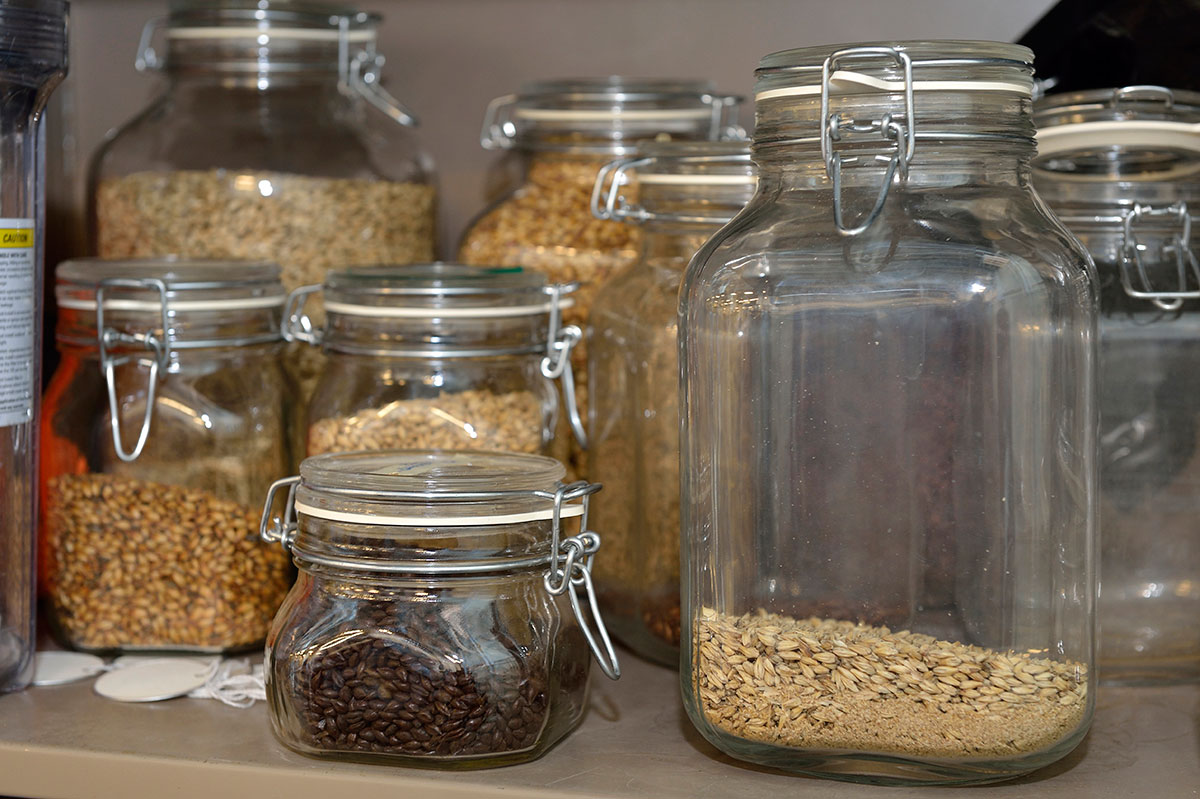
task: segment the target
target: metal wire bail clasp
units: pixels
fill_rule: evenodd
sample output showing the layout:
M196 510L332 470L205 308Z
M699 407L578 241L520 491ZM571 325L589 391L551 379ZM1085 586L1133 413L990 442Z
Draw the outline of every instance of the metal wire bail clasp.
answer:
M297 530L297 524L295 514L295 497L301 476L291 476L274 481L268 490L260 523L260 536L263 541L270 543L279 542L285 548L289 548ZM286 487L288 489L283 512L280 516L273 515L278 493Z
M546 589L553 596L567 594L574 614L597 662L604 674L611 679L619 679L620 668L616 653L600 613L591 573L592 558L600 547L600 535L587 530L589 496L601 489L602 485L582 481L559 486L554 497L550 564L543 581ZM562 539L561 512L564 504L577 499L581 500L583 509L578 535ZM582 588L587 598L591 621L586 617L580 603L577 588Z
M629 171L641 168L655 162L655 158L634 158L617 159L607 163L598 171L591 197L591 213L597 219L642 222L652 216L645 209L638 205L629 202L620 190L630 183Z
M282 315L280 332L285 341L290 343L298 341L315 346L320 345L323 338L323 331L317 328L305 311L309 296L322 291L322 285L314 284L299 287L289 293L285 301Z
M576 288L572 285L553 284L545 289L550 295L550 317L548 329L546 355L541 359L540 370L543 376L551 380L561 380L565 408L572 431L581 448L587 448L587 437L578 404L571 362L571 353L582 337L582 331L577 325L561 325L561 294Z
M105 377L109 404L111 433L115 452L119 459L131 463L140 456L148 438L155 401L157 384L169 361L171 332L166 284L158 279L109 278L100 281L95 293L96 321L100 367ZM116 389L116 368L136 359L141 363L143 359L132 353L114 356L110 350L121 345L140 347L151 353L143 417L136 444L130 453L124 449L121 430L121 411ZM161 318L161 339L153 330L142 333L127 333L105 326L105 291L114 288L151 289L157 291Z
M835 224L842 235L855 236L867 230L879 216L897 171L904 180L915 148L914 96L911 57L906 53L894 47L856 47L837 51L825 59L822 68L820 117L821 121L820 143L827 174L833 183ZM889 114L865 123L842 119L840 114L829 114L831 81L841 61L882 56L892 56L904 72L905 117L903 121L898 121ZM883 181L871 210L859 225L850 227L845 223L842 202L842 165L858 161L858 156L844 159L834 148L834 143L841 140L844 131L859 133L878 132L884 140L895 142L896 152L890 156L877 155L874 159L887 164Z
M1184 300L1200 298L1200 264L1190 246L1191 234L1191 220L1187 204L1180 202L1164 208L1156 209L1150 206L1137 205L1124 216L1120 270L1122 285L1128 296L1139 299L1147 299L1163 311L1176 311L1181 307ZM1152 286L1142 253L1147 247L1138 241L1135 228L1137 223L1145 219L1176 216L1179 223L1179 229L1162 248L1163 255L1174 254L1178 287L1172 291L1157 291ZM1135 290L1130 272L1130 264L1135 266L1141 288ZM1189 276L1196 280L1196 289L1188 290Z
M338 16L339 80L339 90L344 94L358 94L376 108L399 124L408 127L417 127L419 123L412 111L382 87L379 74L385 62L384 56L376 51L374 36L370 37L367 45L352 52L350 22L362 23L369 21L370 15L361 12L353 15L346 14Z

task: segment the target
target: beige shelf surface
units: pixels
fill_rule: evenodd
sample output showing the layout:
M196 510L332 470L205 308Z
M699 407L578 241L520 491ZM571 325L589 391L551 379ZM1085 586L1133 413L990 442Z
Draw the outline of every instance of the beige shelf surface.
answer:
M112 797L241 797L299 799L374 795L451 799L486 797L667 799L671 797L884 797L971 796L1099 799L1137 797L1160 799L1200 796L1200 685L1153 688L1101 688L1096 720L1089 738L1063 761L1026 778L982 789L873 788L781 774L742 765L718 753L694 732L680 705L676 674L623 654L624 677L617 683L595 679L589 714L580 728L538 762L500 769L465 772L403 769L310 759L286 750L272 738L263 702L249 709L230 708L212 700L181 699L145 705L120 704L93 695L90 681L0 697L0 796L105 799Z

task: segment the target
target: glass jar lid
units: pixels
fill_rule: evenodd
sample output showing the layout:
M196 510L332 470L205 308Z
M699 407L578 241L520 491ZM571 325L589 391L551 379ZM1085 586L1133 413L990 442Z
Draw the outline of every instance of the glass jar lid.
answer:
M301 567L425 579L446 579L544 569L543 585L552 596L567 595L589 645L605 673L614 679L620 674L616 656L598 610L590 572L591 560L600 547L600 537L587 527L589 497L601 487L584 481L564 485L565 468L556 460L536 455L479 451L392 450L318 455L302 462L299 475L274 482L267 495L260 531L265 541L277 541L291 550ZM563 520L579 518L579 534L566 536ZM273 515L277 498L286 491L283 513ZM591 613L584 613L577 589L582 589Z
M711 82L694 80L655 80L614 76L599 78L530 82L517 93L496 98L487 107L480 142L485 149L525 148L550 151L609 153L618 155L632 152L639 142L665 135L684 140L699 140L744 137L744 132L735 124L740 97L716 94Z
M615 219L631 223L662 222L703 225L722 225L738 213L754 193L756 179L748 140L717 142L650 142L641 148L638 156L612 161L599 171L592 197L592 214L601 219ZM630 201L621 190L631 184L637 184L638 198L636 203Z
M400 266L365 266L330 272L323 285L304 286L292 292L285 313L284 337L347 353L439 358L534 353L542 351L561 334L560 311L575 304L570 295L579 284L550 284L543 273L518 267L486 267L447 263L434 263ZM317 331L304 310L309 295L321 292L328 320L323 331Z
M149 21L143 30L135 65L140 72L164 69L174 74L199 72L249 76L258 89L266 89L271 82L305 72L327 72L335 75L341 87L360 96L402 125L414 126L418 123L411 111L382 88L379 74L385 60L376 50L377 31L382 17L338 5L304 0L172 0L168 16Z

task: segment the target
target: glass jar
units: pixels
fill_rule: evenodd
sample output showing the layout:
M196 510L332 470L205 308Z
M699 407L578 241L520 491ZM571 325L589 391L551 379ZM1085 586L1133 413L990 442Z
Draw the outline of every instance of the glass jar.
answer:
M291 579L287 557L258 539L260 498L273 480L288 472L289 456L284 418L285 382L280 365L280 313L285 297L275 265L223 262L75 260L57 267L58 343L61 359L46 392L42 428L43 553L52 625L66 645L89 651L175 650L217 652L245 649L260 643Z
M270 717L277 738L303 754L451 768L497 766L538 758L579 723L585 708L592 652L609 678L620 675L616 658L595 605L589 567L601 539L587 528L588 498L599 485L561 483L564 467L550 458L510 453L409 450L328 454L305 459L298 476L276 482L268 496L262 524L263 538L282 541L300 569L299 578L278 613L268 638L264 667ZM284 514L272 519L276 493L287 489ZM578 522L579 534L567 535L566 524ZM583 589L587 616L575 587Z
M594 294L613 273L637 261L640 230L613 220L595 218L591 213L591 198L599 169L615 157L634 153L639 145L655 139L710 140L742 134L735 124L739 98L714 94L711 84L703 81L658 81L611 77L600 79L527 83L518 94L496 98L487 109L480 142L487 149L519 153L526 160L524 181L471 222L461 242L458 257L465 264L521 266L544 272L552 282L580 282L575 305L564 314L565 321L585 329ZM574 357L581 405L586 408L586 341L577 346ZM582 449L572 454L574 467L582 466Z
M554 439L559 408L553 378L561 379L572 427L583 434L575 403L570 353L581 334L577 327L560 325L561 314L572 305L575 285L548 284L543 274L515 267L492 268L436 263L401 267L361 267L330 273L323 285L306 286L292 293L285 314L284 337L321 346L329 356L308 409L307 455L339 451L390 449L485 449L566 456L565 442ZM327 312L327 326L319 332L303 310L309 296L320 292Z
M66 74L68 4L62 0L0 0L0 87L5 98L0 127L0 279L0 431L0 549L0 693L23 689L32 678L35 642L35 569L37 448L35 444L39 407L41 358L42 228L44 217L44 154L39 147L42 116L49 95Z
M1200 94L1148 85L1047 97L1037 105L1039 152L1033 175L1039 193L1094 256L1100 280L1100 461L1101 587L1098 611L1100 632L1098 660L1101 680L1131 683L1200 679L1200 426L1200 265L1197 261L1200 234Z
M593 511L597 526L605 532L605 557L597 564L596 577L602 609L615 636L640 655L677 668L680 632L679 525L678 295L684 267L706 240L741 209L755 189L748 142L648 143L636 157L617 161L600 172L593 213L641 227L641 250L637 263L619 272L597 292L591 311L589 365L590 400L587 475L605 486L607 500ZM622 185L637 184L639 201L635 204L622 195Z
M755 196L691 261L681 290L683 599L682 684L688 713L707 740L737 758L820 776L873 783L982 783L1030 771L1064 756L1084 737L1094 708L1095 492L1095 284L1087 254L1045 208L1030 187L1034 131L1031 116L1032 54L1024 47L1001 43L941 41L807 48L768 55L756 73Z

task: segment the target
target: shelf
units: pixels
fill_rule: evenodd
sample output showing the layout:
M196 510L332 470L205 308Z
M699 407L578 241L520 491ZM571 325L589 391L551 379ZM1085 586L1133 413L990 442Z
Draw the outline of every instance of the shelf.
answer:
M146 705L125 705L93 695L90 682L0 696L0 796L104 798L134 795L187 797L242 796L315 799L385 790L391 795L454 799L473 797L613 797L636 798L773 796L837 798L930 796L931 790L871 788L786 775L742 765L719 754L695 733L680 707L676 674L623 655L624 677L615 684L596 674L589 714L580 728L538 762L500 769L468 772L445 772L326 762L292 753L276 743L269 729L265 704L238 710L210 700L181 699ZM1101 688L1096 722L1088 739L1063 761L1026 778L986 789L989 797L1119 798L1200 796L1200 685L1159 688ZM943 789L938 797L981 796L978 789Z

